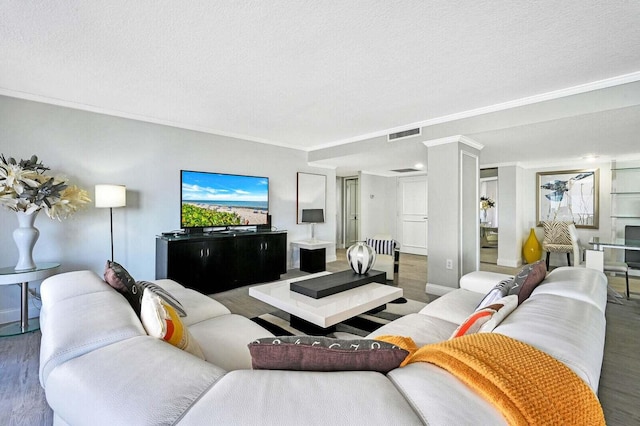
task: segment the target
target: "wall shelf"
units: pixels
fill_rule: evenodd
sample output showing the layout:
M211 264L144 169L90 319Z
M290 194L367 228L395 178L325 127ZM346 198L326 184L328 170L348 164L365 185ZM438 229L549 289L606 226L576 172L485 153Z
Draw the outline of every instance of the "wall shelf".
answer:
M612 220L612 234L611 236L614 240L624 238L625 225L640 225L640 160L634 161L617 162L613 161L611 164L611 209L610 216Z

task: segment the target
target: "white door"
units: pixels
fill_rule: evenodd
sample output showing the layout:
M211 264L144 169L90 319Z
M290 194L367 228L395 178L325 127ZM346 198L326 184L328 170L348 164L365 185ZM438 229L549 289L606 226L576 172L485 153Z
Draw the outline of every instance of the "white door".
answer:
M400 248L401 252L423 255L427 255L427 241L428 225L427 202L427 176L415 176L417 177L398 178L398 224Z

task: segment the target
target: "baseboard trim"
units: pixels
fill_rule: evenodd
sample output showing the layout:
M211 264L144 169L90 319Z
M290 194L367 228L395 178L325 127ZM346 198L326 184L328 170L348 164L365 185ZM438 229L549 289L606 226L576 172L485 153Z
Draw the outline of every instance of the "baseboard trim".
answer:
M21 320L21 311L18 307L14 309L8 309L0 310L0 325L5 324L16 322ZM35 318L39 318L39 309L34 308L33 306L29 306L29 319Z
M456 288L431 283L426 283L426 287L425 290L427 294L435 295L438 296L442 296L454 290L456 290Z
M513 267L515 268L523 266L522 259L515 259L517 260L511 259L502 259L498 258L496 262L498 266Z

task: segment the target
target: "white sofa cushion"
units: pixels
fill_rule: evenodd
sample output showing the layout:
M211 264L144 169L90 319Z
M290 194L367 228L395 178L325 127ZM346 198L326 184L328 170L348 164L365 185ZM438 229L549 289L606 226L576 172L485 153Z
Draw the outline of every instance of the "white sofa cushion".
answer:
M172 280L168 279L149 281L156 284L163 288L179 301L188 315L185 317L181 318L184 324L189 326L208 319L231 313L227 307L213 299L203 294L191 289L186 288Z
M426 305L419 313L425 315L441 319L459 325L466 320L470 313L474 312L484 295L476 292L463 289L457 289L440 297Z
M191 334L198 343L204 355L205 360L221 367L226 370L251 369L252 365L251 355L249 351L248 344L257 339L267 337L273 337L274 335L247 318L236 314L230 314L212 318L197 323L189 327Z
M394 370L387 374L389 378L418 413L423 420L424 424L435 425L502 425L506 424L504 417L488 402L455 377L444 370L428 363L418 362ZM466 419L463 424L460 419Z
M486 295L492 288L503 280L513 278L513 275L504 274L486 271L475 271L464 275L461 277L459 282L460 288L480 293Z
M562 267L555 269L549 273L545 279L533 292L531 297L542 294L553 294L578 300L590 303L597 307L601 312L605 312L607 300L607 277L602 273L592 269L575 267Z
M111 292L114 290L108 284L93 271L84 270L55 275L46 279L41 287L41 293L43 305L41 310L46 310L47 306L57 303L58 301L93 292ZM46 282L51 282L52 284L45 285Z
M141 336L109 345L68 361L51 372L46 389L47 402L55 409L57 416L72 425L149 425L172 424L225 373L222 369L150 336Z
M137 316L125 298L114 290L109 287L109 291L94 292L59 300L55 304L48 301L46 307L46 320L43 324L40 352L40 383L45 387L49 375L53 369L69 360L88 353L102 347L137 336L147 335ZM53 294L46 282L41 285L46 294ZM65 286L56 286L57 289Z
M356 424L379 425L422 425L421 421L407 402L394 386L384 375L374 372L319 372L263 370L237 370L227 374L188 411L180 421L180 425L270 425L279 426L320 425L341 425L350 426Z
M524 302L501 323L493 332L503 334L531 345L547 353L565 364L583 379L593 390L597 392L603 357L606 323L604 314L593 304L570 298L549 294L537 294Z
M417 313L404 316L385 325L366 336L367 339L374 339L378 336L387 335L397 335L411 337L418 346L443 341L448 339L456 328L457 324L441 319Z

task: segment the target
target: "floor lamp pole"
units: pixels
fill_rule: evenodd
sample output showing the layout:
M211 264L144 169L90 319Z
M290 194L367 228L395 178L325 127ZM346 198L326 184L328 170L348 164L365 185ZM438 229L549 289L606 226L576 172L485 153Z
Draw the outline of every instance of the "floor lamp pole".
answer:
M113 218L112 214L113 208L111 207L109 208L110 212L110 227L111 247L111 260L113 263L114 259L114 253L113 234Z

